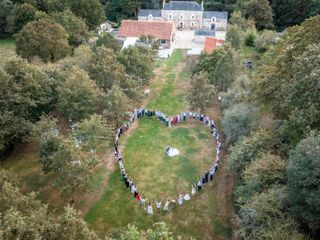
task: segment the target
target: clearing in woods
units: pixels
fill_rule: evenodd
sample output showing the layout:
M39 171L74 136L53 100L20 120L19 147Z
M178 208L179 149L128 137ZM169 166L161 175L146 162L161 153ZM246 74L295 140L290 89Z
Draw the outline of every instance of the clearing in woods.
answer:
M134 124L134 129L124 135L119 142L123 152L126 166L129 176L133 177L140 191L155 205L155 200L164 202L168 196L177 198L178 193L184 193L191 190L191 184L195 182L213 162L215 145L208 128L198 123L184 123L169 129L162 125L158 120L145 118ZM219 170L213 181L205 186L202 192L189 202L171 211L166 215L154 213L151 217L143 210L122 183L118 166L115 167L111 174L103 196L93 206L85 216L85 220L102 236L118 227L123 227L130 223L144 230L160 220L166 222L171 231L185 239L192 237L196 239L231 239L232 233L231 219L232 215L232 179L229 173L224 169L223 159ZM151 93L145 104L148 108L161 111L170 116L189 108L186 100L187 90L190 83L190 75L185 65L185 52L176 50L170 59L160 61L160 66L155 72L155 76L150 85ZM181 155L171 159L163 155L167 145L171 145L180 150ZM210 116L214 117L219 126L220 110L217 103L212 109Z

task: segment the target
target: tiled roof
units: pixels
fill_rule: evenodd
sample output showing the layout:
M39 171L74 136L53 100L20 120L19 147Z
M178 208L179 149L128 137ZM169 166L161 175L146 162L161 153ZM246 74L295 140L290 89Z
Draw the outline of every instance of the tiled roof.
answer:
M212 11L204 11L203 14L203 18L206 19L212 19L210 18L214 17L218 19L222 19L227 20L228 16L228 12Z
M151 35L158 39L169 40L170 40L175 28L173 22L155 21L142 21L124 20L121 25L119 35L119 37L139 37L143 35Z
M196 11L203 11L202 6L198 3L194 1L171 1L165 4L163 9L166 10L179 10Z
M149 9L141 9L139 12L138 17L149 17L147 16L152 15L154 17L161 17L161 10Z
M206 37L204 46L204 50L205 52L210 54L211 53L218 47L220 46L218 45L221 45L226 41L218 39L211 37Z

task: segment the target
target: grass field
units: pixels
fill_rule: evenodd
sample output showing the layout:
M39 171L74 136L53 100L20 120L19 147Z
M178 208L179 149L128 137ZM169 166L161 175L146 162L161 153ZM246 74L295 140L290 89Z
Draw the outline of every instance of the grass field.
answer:
M13 58L16 56L15 51L15 44L13 39L0 39L0 67L3 66L4 63Z
M190 190L190 186L212 162L214 145L207 128L202 125L194 123L169 129L160 124L157 120L143 119L139 121L139 126L120 140L125 144L124 157L129 175L133 177L140 189L149 199L162 198L169 196L176 196L180 191ZM147 215L145 211L139 208L138 204L122 183L118 167L117 166L110 176L109 183L105 190L103 197L97 201L86 215L85 220L102 236L106 233L114 231L116 228L123 227L130 223L142 229L150 228L154 223L161 221L166 222L171 231L185 239L230 239L232 234L231 219L232 210L230 206L231 194L228 194L230 177L219 171L215 180L206 186L204 191L198 194L196 198L180 207L171 211L166 215L161 214ZM155 71L156 75L150 86L151 93L147 107L158 109L169 115L188 109L186 98L189 83L189 75L184 67L184 51L175 51L172 57L160 63L160 68ZM181 155L173 160L164 156L165 147L170 144L181 151ZM220 183L218 178L224 178Z
M215 144L213 139L210 135L209 128L199 123L182 124L172 128L167 128L156 119L143 119L139 121L139 127L128 139L124 153L126 168L143 194L149 199L157 200L172 197L176 198L177 193L191 190L191 185L196 183L199 177L202 176L204 171L208 169L214 159ZM167 145L171 145L175 148L179 149L180 155L173 158L167 157L164 152Z

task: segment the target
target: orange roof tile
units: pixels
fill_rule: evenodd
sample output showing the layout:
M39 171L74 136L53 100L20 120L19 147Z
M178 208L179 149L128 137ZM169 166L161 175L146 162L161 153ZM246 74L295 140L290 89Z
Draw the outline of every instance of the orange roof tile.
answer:
M211 53L220 45L221 45L226 41L219 39L218 39L211 37L206 37L205 41L204 50L205 52L210 54Z
M139 37L143 35L151 35L158 39L170 40L174 31L174 23L172 22L156 21L142 21L124 20L122 22L119 34L119 37Z

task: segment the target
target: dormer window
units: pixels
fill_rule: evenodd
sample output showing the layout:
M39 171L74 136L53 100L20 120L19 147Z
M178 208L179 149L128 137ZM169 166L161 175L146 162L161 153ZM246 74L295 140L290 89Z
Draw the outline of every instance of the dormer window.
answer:
M148 17L149 20L152 20L153 18L152 14L149 14Z
M214 18L213 16L211 19L211 22L215 22L216 20L215 16Z

